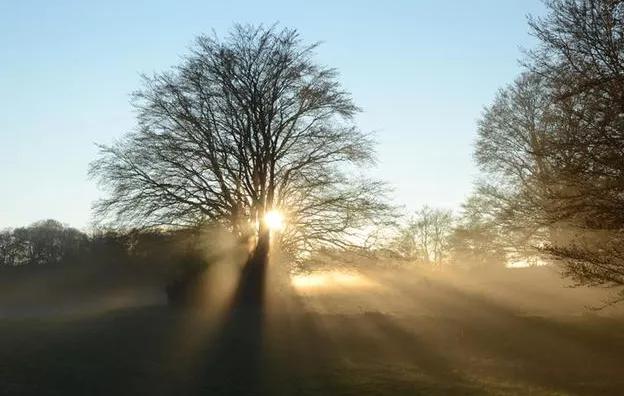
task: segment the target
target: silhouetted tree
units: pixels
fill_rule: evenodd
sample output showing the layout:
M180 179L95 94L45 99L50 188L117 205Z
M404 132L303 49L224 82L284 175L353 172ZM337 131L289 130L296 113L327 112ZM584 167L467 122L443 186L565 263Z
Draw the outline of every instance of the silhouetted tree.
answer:
M543 77L548 89L548 94L556 109L553 138L541 156L556 173L550 179L558 179L558 188L552 194L557 200L557 207L546 210L552 220L566 220L582 227L605 229L620 229L624 223L624 182L621 175L624 165L624 2L608 0L578 1L558 0L547 2L550 12L546 18L531 20L531 26L540 43L538 49L530 53L530 67L533 72Z
M498 93L493 104L487 107L478 125L478 136L475 153L475 157L482 170L488 177L479 182L475 196L490 210L499 230L506 238L508 247L522 250L524 246L537 245L546 239L546 227L553 222L543 216L547 213L541 209L556 201L552 195L559 185L554 170L555 166L546 157L554 142L557 125L555 118L556 110L553 106L542 78L526 72L512 84Z
M449 250L450 262L454 265L467 268L486 269L503 268L507 262L508 246L499 226L490 211L491 207L484 196L473 194L462 206L462 211L449 237Z
M9 266L32 264L52 264L72 261L85 256L89 248L89 241L87 235L71 227L67 227L55 220L45 220L34 223L30 226L17 228L13 230L7 230L0 233L0 263Z
M133 95L138 117L138 129L111 146L101 146L101 157L92 164L90 173L109 191L109 196L96 204L97 214L120 225L185 227L213 223L221 224L241 236L254 235L256 256L267 256L270 233L263 217L268 211L277 209L284 213L288 226L283 235L283 248L292 251L328 245L348 246L355 243L359 230L371 221L382 221L389 208L383 198L383 185L378 182L354 176L361 167L373 162L372 140L353 125L353 117L358 111L350 96L338 83L336 70L317 65L312 58L316 44L304 46L296 30L245 26L236 26L226 40L205 36L198 37L190 55L171 71L144 78L144 87Z
M496 221L517 246L526 245L564 261L567 273L583 283L596 283L610 285L624 285L624 261L618 247L624 240L621 235L624 224L624 90L624 2L609 0L550 0L546 2L549 13L545 18L530 18L530 25L539 42L537 49L528 53L526 64L528 71L512 85L499 93L493 105L487 108L480 123L476 157L483 170L488 174L487 183L482 183L480 192L496 203Z
M453 217L451 212L447 210L437 209L433 209L427 206L425 206L417 211L413 217L408 220L407 224L400 228L395 244L398 251L404 258L421 260L426 263L432 263L440 266L447 252L449 239L453 222Z
M14 266L20 264L24 261L24 256L25 250L22 245L22 241L18 240L10 229L0 231L0 265L5 266Z

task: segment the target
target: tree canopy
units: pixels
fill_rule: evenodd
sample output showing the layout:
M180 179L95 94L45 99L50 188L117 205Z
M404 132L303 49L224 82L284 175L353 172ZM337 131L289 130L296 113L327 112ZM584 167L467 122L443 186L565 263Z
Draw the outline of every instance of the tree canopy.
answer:
M262 234L264 214L273 210L280 210L287 219L288 226L282 236L284 248L293 250L310 249L320 245L346 245L355 243L359 230L372 222L382 221L391 208L384 200L384 185L363 176L359 170L374 163L373 140L355 126L354 117L359 110L349 94L341 87L336 70L316 63L313 58L317 44L305 45L295 29L237 25L225 39L203 35L198 37L189 55L172 70L144 77L143 87L132 95L139 126L111 146L101 146L101 157L92 163L90 172L108 192L108 196L97 203L95 208L99 218L120 225L185 227L211 223L221 224L239 235Z
M624 257L621 247L624 224L624 11L624 2L609 0L548 0L546 4L549 11L545 18L530 18L530 27L540 43L536 49L528 52L525 73L512 84L499 92L493 104L487 107L480 121L475 156L487 178L480 186L479 194L486 197L495 210L494 220L511 243L519 248L528 247L563 262L567 273L582 283L597 283L607 285L624 285Z

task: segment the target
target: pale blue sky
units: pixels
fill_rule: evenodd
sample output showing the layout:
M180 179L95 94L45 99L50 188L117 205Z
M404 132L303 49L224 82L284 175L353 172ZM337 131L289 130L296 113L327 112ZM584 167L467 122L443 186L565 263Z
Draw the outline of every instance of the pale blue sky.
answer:
M342 82L365 112L357 120L363 130L377 132L379 165L374 173L395 188L395 201L411 210L423 204L456 209L470 191L477 172L471 157L477 121L484 105L490 103L497 89L512 81L519 71L520 47L529 47L535 42L528 34L526 14L542 15L543 7L539 0L285 1L68 1L0 0L0 228L24 225L40 219L53 218L83 229L90 221L90 204L101 194L86 175L88 163L96 156L95 142L108 143L134 127L134 121L128 94L139 87L139 73L161 71L177 63L197 34L214 30L223 37L234 22L271 24L276 22L299 29L305 41L324 41L318 52L318 62L340 69Z

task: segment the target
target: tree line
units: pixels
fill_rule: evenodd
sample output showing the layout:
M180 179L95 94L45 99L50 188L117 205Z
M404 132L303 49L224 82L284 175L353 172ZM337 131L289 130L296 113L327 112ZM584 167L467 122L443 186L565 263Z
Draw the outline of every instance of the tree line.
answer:
M91 263L114 264L144 263L159 266L169 259L171 266L186 259L186 265L209 265L211 254L218 250L217 243L233 247L238 241L231 239L225 241L216 235L228 235L227 230L217 234L215 230L187 229L180 230L146 229L130 229L126 230L100 229L87 233L65 225L55 220L48 219L34 223L28 226L0 231L0 267L10 267L52 265L58 264L87 265ZM406 216L392 228L392 236L388 242L350 249L325 249L325 253L331 250L334 258L347 257L349 253L371 253L383 251L386 257L391 257L404 264L423 265L438 268L448 265L484 268L503 267L506 259L484 232L483 225L464 216L456 216L452 211L424 206L411 216ZM196 264L190 263L191 258Z
M156 267L164 262L179 260L183 256L198 256L201 246L199 233L189 231L143 230L135 229L127 230L97 229L89 233L65 225L55 220L49 219L36 222L28 226L0 231L0 267L30 267L58 265L89 265L93 264L116 265L124 265L136 263L148 263Z

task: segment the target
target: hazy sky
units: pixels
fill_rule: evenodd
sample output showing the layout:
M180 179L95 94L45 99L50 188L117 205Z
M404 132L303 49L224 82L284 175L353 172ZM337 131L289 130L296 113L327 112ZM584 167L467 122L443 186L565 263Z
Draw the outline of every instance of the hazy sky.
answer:
M497 89L512 81L519 71L520 47L530 47L535 41L529 36L525 15L544 13L540 0L504 0L306 1L29 1L0 1L0 228L24 225L40 219L53 218L83 229L90 221L90 205L101 194L86 175L88 163L97 156L96 143L108 143L134 127L134 120L128 94L139 87L139 73L159 72L177 63L197 34L214 30L223 37L234 22L271 24L275 22L299 29L305 41L324 41L318 52L318 62L340 69L342 81L363 111L357 122L363 130L377 132L379 165L373 172L393 185L395 201L412 209L424 204L456 209L470 191L477 172L471 157L478 119L484 105L490 103Z

